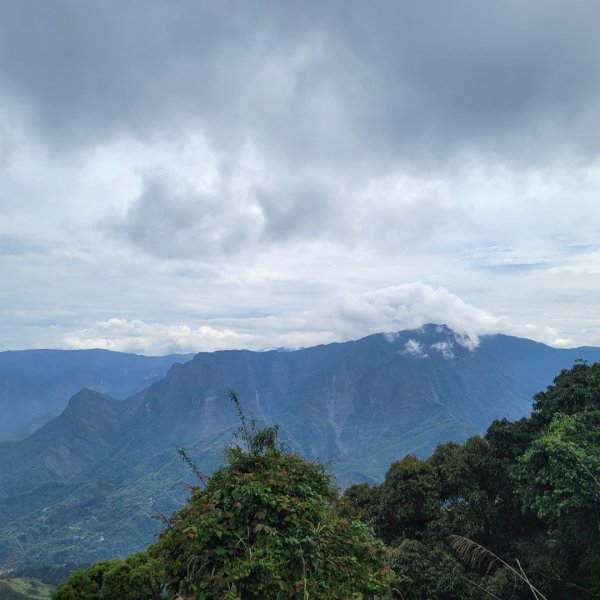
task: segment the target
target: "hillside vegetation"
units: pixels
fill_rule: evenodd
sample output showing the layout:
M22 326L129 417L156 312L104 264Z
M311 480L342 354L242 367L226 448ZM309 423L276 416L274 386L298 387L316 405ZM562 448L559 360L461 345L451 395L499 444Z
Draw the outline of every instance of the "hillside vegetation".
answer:
M462 444L452 442L439 445L427 460L409 455L391 466L382 485L354 484L339 499L322 467L283 450L277 442L277 428L257 430L242 417L241 442L227 451L227 464L208 478L203 474L184 451L183 455L200 478L185 506L164 520L165 530L147 552L116 564L99 563L72 575L54 593L53 600L121 599L140 600L161 596L202 600L217 598L268 600L282 598L479 600L485 598L575 600L600 597L600 364L579 363L560 373L546 391L536 394L531 416L515 422L494 421L483 437L472 437Z
M52 592L53 586L34 578L15 578L13 579L0 579L0 600L50 600Z
M173 448L184 444L207 473L224 463L224 451L237 424L237 414L226 396L230 386L238 391L247 412L255 414L262 426L280 424L279 436L293 451L309 460L329 462L340 487L362 482L381 483L391 463L407 454L428 457L440 441L464 442L471 435L482 434L495 418L517 419L531 413L531 396L577 357L600 360L600 349L557 350L531 341L503 336L485 336L477 348L466 347L466 341L444 326L434 325L394 334L377 334L357 341L327 345L290 352L225 351L199 354L187 363L174 365L164 378L126 400L118 400L86 389L73 396L63 413L23 441L0 443L0 563L15 552L21 565L42 564L89 563L128 554L148 545L161 528L151 516L159 512L171 513L185 502L187 473Z

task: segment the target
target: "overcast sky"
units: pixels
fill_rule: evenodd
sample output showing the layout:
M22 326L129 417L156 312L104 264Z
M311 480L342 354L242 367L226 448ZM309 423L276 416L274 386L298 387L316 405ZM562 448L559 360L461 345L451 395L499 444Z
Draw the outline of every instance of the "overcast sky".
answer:
M0 10L0 349L97 347L150 354L232 348L297 347L416 327L428 322L444 323L471 337L500 332L529 337L556 346L600 345L600 3L574 0L410 1L150 1L6 0Z

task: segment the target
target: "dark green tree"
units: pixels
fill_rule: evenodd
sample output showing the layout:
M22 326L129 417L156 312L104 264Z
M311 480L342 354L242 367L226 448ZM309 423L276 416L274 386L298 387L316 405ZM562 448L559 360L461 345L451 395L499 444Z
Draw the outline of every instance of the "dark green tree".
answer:
M123 600L157 600L161 597L162 579L155 561L148 556L147 552L139 552L129 556L123 561L113 561L112 565L104 574L101 591L103 600L115 600L119 598Z
M125 560L117 559L106 561L100 561L89 567L75 571L61 584L57 587L52 596L52 600L159 600L161 596L161 579L155 561L149 557L146 552L139 552L128 556Z
M600 596L600 366L576 362L571 369L562 371L545 391L536 394L531 417L514 422L503 420L492 423L484 438L473 437L462 444L452 442L439 445L428 459L422 460L409 456L391 466L382 485L374 488L364 485L350 487L337 505L340 512L374 524L376 534L394 548L392 564L404 598L521 598L543 597L549 600L583 600Z
M554 379L553 384L544 391L535 395L532 417L535 421L548 424L556 413L571 414L588 410L600 410L600 363L589 365L583 361L577 361L571 369L564 370Z
M427 535L428 524L439 517L440 509L438 486L430 460L421 460L411 454L391 465L385 477L385 481L381 487L379 508L374 519L376 532L387 544L396 544L405 538L424 540Z
M52 600L98 600L100 597L104 575L117 561L100 561L87 568L79 569L75 571L61 584L56 588L52 596Z
M441 543L428 544L412 539L403 539L392 553L391 565L398 578L398 588L401 593L401 598L419 600L475 600L480 598L478 591L467 579L462 565L449 553L447 548Z
M345 491L341 498L336 501L335 508L337 514L351 520L359 520L373 526L375 517L378 513L380 502L381 486L371 486L367 483L361 483L349 486Z
M545 544L555 563L554 573L560 580L577 582L582 590L587 590L591 597L600 597L600 411L592 410L569 415L555 414L547 431L534 440L529 449L520 457L516 475L516 491L525 508L536 514L545 526Z

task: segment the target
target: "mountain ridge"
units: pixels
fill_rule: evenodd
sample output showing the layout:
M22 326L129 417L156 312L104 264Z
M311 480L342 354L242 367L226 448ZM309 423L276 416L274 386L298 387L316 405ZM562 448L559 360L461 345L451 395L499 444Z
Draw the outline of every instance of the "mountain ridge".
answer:
M185 496L184 483L191 478L173 449L185 445L201 469L208 472L218 465L237 425L237 412L228 398L229 389L236 389L247 415L253 414L263 424L279 423L282 439L291 449L312 460L333 460L333 469L341 486L356 481L379 481L391 463L408 453L427 456L438 442L463 439L484 431L495 417L519 418L530 412L532 394L545 388L562 368L568 368L575 359L600 360L600 348L561 350L511 336L483 336L476 348L445 326L431 325L421 329L373 335L357 340L287 352L235 350L196 354L190 362L173 364L162 379L122 401L88 390L75 395L61 415L24 441L0 443L0 485L8 484L0 492L0 547L16 547L31 560L95 560L126 553L145 545L159 526L148 517L151 513L172 511ZM42 506L34 493L44 493L49 500Z
M2 416L0 423L0 439L18 438L21 431L34 432L33 424L46 414L62 411L70 397L84 387L123 399L163 377L170 366L176 362L189 360L193 355L175 354L162 357L149 357L127 353L122 353L99 349L83 350L50 350L35 349L0 352L0 409Z

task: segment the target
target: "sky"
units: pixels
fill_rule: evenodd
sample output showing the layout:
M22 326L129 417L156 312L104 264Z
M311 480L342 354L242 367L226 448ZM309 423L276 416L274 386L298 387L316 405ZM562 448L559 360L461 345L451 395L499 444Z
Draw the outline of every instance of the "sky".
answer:
M245 348L303 347L444 322L476 343L481 335L501 333L530 338L558 347L600 345L600 6L596 1L514 0L399 1L183 0L90 0L8 0L0 5L0 348L102 348L147 354Z

